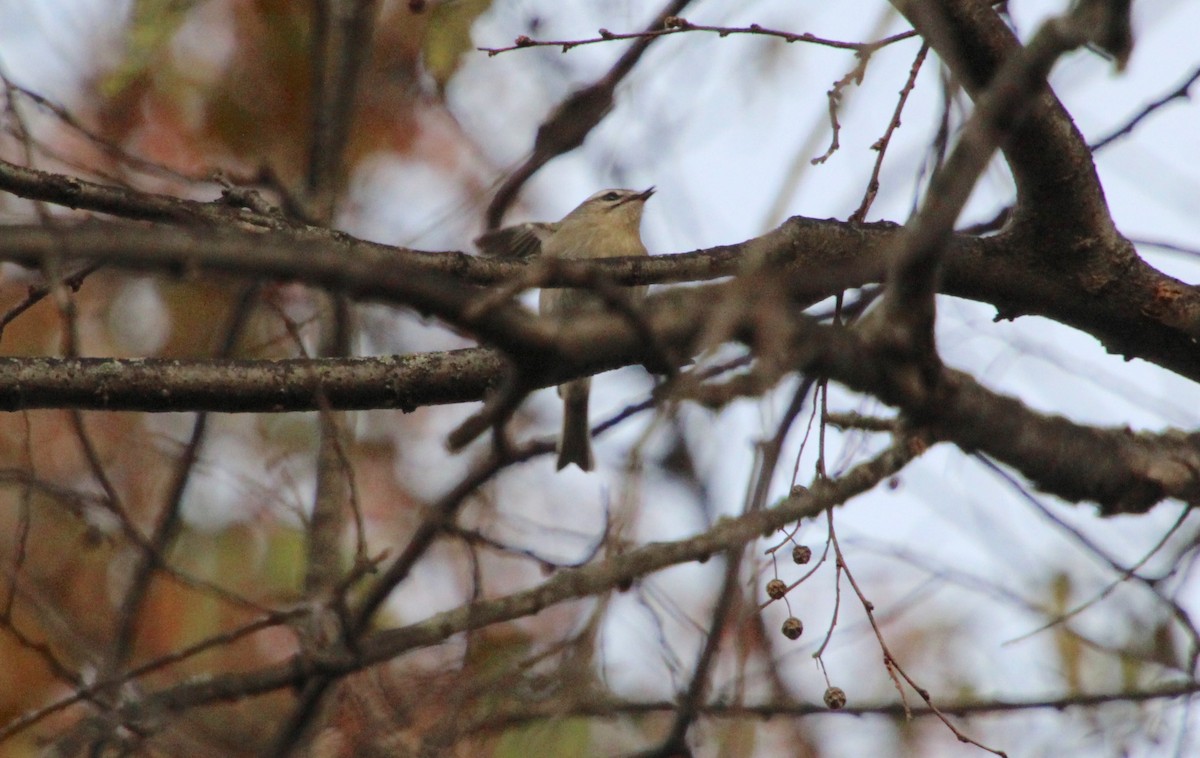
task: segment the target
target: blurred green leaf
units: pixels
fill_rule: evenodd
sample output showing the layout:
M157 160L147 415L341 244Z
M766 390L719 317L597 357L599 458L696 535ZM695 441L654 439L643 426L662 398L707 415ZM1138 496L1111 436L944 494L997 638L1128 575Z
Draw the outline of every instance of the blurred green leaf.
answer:
M265 553L268 558L264 567L263 577L265 584L275 592L286 595L300 590L303 584L307 540L302 530L282 527L271 531Z
M124 63L102 82L102 93L107 96L118 94L150 67L161 49L174 35L197 0L136 0L132 10L127 36L127 48Z
M585 756L594 754L589 748L591 744L591 730L588 720L580 718L565 718L552 720L509 731L500 738L494 754L497 758L525 758L531 755L562 756Z
M1082 692L1082 674L1084 666L1083 656L1084 650L1081 641L1066 623L1057 623L1052 627L1052 631L1062 674L1069 692L1075 694ZM1065 572L1060 571L1055 574L1050 583L1051 611L1049 618L1054 619L1060 617L1069 611L1074 593L1074 586L1071 576Z
M1178 647L1173 629L1174 625L1170 618L1163 618L1154 628L1150 658L1164 666L1182 670L1184 666L1185 657Z
M463 54L474 47L470 32L475 19L490 7L492 0L452 0L435 5L431 12L423 53L425 68L434 78L442 87L458 69Z

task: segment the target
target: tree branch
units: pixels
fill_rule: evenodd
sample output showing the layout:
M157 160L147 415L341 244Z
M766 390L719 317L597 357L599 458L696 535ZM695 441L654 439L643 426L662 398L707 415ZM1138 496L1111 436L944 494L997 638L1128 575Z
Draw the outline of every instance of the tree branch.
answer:
M498 227L505 213L526 181L551 160L581 145L589 133L611 110L616 87L630 72L656 37L640 36L626 51L606 74L590 86L575 91L559 104L538 130L532 152L525 162L513 171L498 189L485 213L486 228L490 230ZM688 6L690 0L670 0L647 27L647 31L662 30L667 19L675 16Z
M1099 237L1099 246L1110 246L1116 234L1087 143L1058 99L1047 87L1034 98L1022 123L1015 128L1010 139L1001 146L1017 186L1018 205L1014 212L1019 222L1061 245L1063 237ZM1016 36L989 4L972 0L896 0L892 2L934 49L976 101L996 76L1004 62L1021 48Z
M340 234L314 240L307 230L193 235L173 229L114 224L85 224L51 231L37 226L11 226L0 237L0 258L36 268L52 252L66 259L101 260L109 265L140 270L183 273L202 271L302 282L428 312L427 299L412 290L443 293L467 313L480 314L465 304L476 296L462 284L492 284L520 276L527 263L480 258L456 252L421 252L360 241ZM1013 232L982 238L955 234L945 257L941 292L995 305L1000 319L1037 314L1092 334L1113 354L1148 360L1189 379L1200 381L1200 353L1193 348L1200 335L1200 290L1154 269L1138 258L1126 241L1082 263L1056 240ZM843 222L793 217L771 232L745 242L682 254L564 263L547 277L547 284L586 286L597 270L616 284L641 284L708 280L737 274L749 260L766 260L788 275L809 284L824 277L824 295L882 280L885 268L883 252L902 228L886 221L857 227ZM499 335L516 328L511 309L499 308L478 319L455 320L453 310L435 313L480 335ZM537 339L543 344L553 336L544 330ZM483 320L480 331L471 324ZM446 276L426 278L428 272Z
M503 358L492 349L473 348L448 352L373 358L253 360L218 360L78 358L74 359L0 357L0 409L7 411L46 408L72 408L104 411L265 413L319 410L321 395L332 408L343 410L394 408L409 411L428 405L468 402L481 399L502 374Z
M844 477L819 483L805 493L787 498L771 508L721 522L701 535L679 541L646 545L581 568L563 570L536 587L501 598L472 603L404 627L376 632L364 637L355 652L333 649L311 653L306 659L301 653L283 662L248 672L219 675L167 687L122 705L118 716L136 723L143 715L185 710L211 704L237 700L304 684L311 676L338 676L357 671L416 649L439 644L457 633L530 616L559 603L605 592L672 565L704 559L793 522L810 517L860 494L903 467L913 457L907 446L899 445L849 471Z

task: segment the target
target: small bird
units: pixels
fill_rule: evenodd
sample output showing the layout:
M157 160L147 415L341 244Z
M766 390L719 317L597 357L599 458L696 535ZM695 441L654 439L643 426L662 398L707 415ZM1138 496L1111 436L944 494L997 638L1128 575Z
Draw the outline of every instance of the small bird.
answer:
M651 187L643 191L620 189L603 190L594 194L556 223L534 222L489 232L475 241L483 254L498 257L530 257L536 255L569 259L585 259L649 255L639 235L644 205L655 190ZM564 402L563 426L558 445L558 470L572 463L587 472L593 467L588 416L590 377L559 385L558 391ZM603 310L603 301L595 295L579 289L543 289L540 294L539 309L541 314L567 320L575 315ZM630 298L636 300L644 296L646 287L636 287L630 290Z

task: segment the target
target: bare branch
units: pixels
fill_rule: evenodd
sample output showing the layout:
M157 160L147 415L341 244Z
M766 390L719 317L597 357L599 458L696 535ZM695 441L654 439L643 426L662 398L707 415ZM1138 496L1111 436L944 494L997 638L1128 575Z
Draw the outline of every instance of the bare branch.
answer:
M549 161L580 146L591 131L610 111L616 87L632 70L653 40L654 36L642 36L622 55L605 76L591 85L576 91L559 104L538 130L531 155L507 177L494 196L485 213L485 223L488 230L496 229L524 183ZM648 26L648 31L660 30L668 19L675 16L689 5L690 0L671 0Z
M535 614L553 605L606 591L672 565L703 559L738 544L746 544L762 535L799 519L808 518L864 492L903 467L912 457L902 445L850 470L845 476L816 485L807 493L733 520L724 520L700 535L676 542L657 543L636 548L586 567L561 571L538 587L501 598L477 602L403 627L371 633L361 639L356 651L330 649L305 656L294 656L282 663L243 673L226 674L166 687L120 707L121 718L135 721L140 714L179 711L216 703L238 700L306 683L312 676L340 676L398 656L410 650L437 644L457 633Z
M1100 150L1116 140L1132 133L1141 122L1159 109L1177 99L1188 99L1190 95L1190 88L1200 77L1200 68L1197 68L1175 89L1148 104L1123 125L1108 135L1098 140L1090 146L1093 151Z
M615 33L601 28L597 37L573 40L537 40L524 36L517 37L512 45L507 47L477 47L479 51L488 53L489 57L515 50L534 47L561 47L564 53L576 47L619 40L654 38L686 32L703 32L716 34L722 38L734 35L751 35L777 38L789 43L798 42L868 54L896 42L916 36L916 31L902 32L874 42L848 42L819 37L810 33L795 33L767 28L757 24L740 27L718 26L697 24L677 16L669 16L663 20L663 28L627 33Z

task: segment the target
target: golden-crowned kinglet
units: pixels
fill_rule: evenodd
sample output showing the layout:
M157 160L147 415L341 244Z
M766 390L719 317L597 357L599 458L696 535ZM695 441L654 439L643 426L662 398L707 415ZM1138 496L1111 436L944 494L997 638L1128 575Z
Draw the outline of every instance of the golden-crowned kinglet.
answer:
M557 223L528 223L487 233L475 241L483 254L501 257L528 257L534 255L573 259L648 255L639 233L644 204L655 191L653 187L642 191L619 189L602 190L591 196ZM558 470L573 462L585 472L592 469L588 407L590 377L559 385L558 390L564 402L563 426L558 446ZM603 310L603 301L597 296L580 289L542 289L539 304L541 314L566 320L575 315ZM630 288L630 297L636 299L644 297L645 287Z

